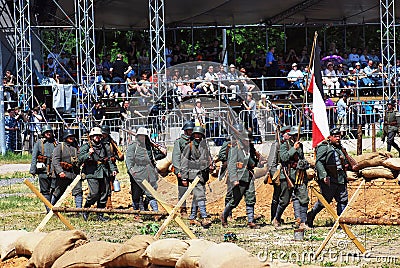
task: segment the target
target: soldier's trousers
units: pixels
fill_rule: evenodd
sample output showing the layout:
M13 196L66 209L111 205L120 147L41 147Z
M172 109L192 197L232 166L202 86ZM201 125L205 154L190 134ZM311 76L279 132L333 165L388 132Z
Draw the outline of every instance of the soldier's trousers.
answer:
M277 208L279 203L279 199L281 192L281 186L279 185L273 184L273 190L274 188L273 195L271 205L271 221L272 221L276 214Z
M239 185L236 186L232 188L232 186L227 189L231 188L230 193L229 201L228 203L232 208L236 208L239 204L243 196L244 196L246 205L250 206L254 206L256 202L255 191L254 180L250 180L250 182L239 181Z
M89 207L97 203L99 208L105 208L108 196L108 194L110 190L110 186L106 178L88 178L87 180L89 188L89 195L88 195L86 200L85 207Z
M328 203L331 203L334 198L337 203L337 214L340 215L343 211L347 205L348 201L348 197L347 184L341 184L331 183L330 186L329 186L322 181L319 181L318 183L320 187L321 193ZM314 206L311 211L312 218L314 218L318 212L319 213L324 207L323 204L318 200L316 204Z
M181 178L177 178L178 186L178 200L182 199L181 198L187 190L188 188L188 186L184 186L182 182L182 179ZM181 207L186 207L186 200L182 205Z
M133 207L137 210L140 209L140 205L139 207L141 197L143 197L143 195L146 195L146 202L151 202L156 199L148 192L142 184L142 180L137 179L139 178L134 178L133 176L129 174L131 187L131 191ZM156 181L149 181L150 184L156 191L158 187ZM153 202L154 204L152 207L154 211L155 202Z
M40 174L38 175L39 179L39 184L40 192L47 200L51 201L51 197L52 191L55 189L52 189L52 186L54 186L53 182L54 178L47 176L47 174Z
M51 202L53 206L60 198L64 193L67 188L72 182L73 180L66 178L61 178L57 176L55 180L55 188L53 194L52 200ZM74 196L81 196L83 195L82 186L82 181L80 180L74 188L73 187L72 194Z
M388 131L387 138L387 151L390 153L392 145L400 154L400 148L396 142L395 141L396 132L392 131L390 131L389 133Z
M289 189L287 183L286 179L281 181L281 193L279 199L279 204L276 213L275 217L279 222L282 215L287 206L289 205L290 199L292 196L293 202L294 214L296 218L300 218L302 222L306 222L307 218L307 211L309 200L307 187L306 183L300 184L302 185L297 185L293 188Z

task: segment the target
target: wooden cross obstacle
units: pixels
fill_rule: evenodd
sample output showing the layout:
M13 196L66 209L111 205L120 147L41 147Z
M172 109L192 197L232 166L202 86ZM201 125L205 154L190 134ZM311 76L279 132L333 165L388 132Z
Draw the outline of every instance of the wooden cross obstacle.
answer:
M197 238L190 229L177 214L182 204L184 203L201 178L197 176L193 182L189 186L185 193L174 207L172 207L165 202L151 185L147 181L143 181L143 185L153 196L169 214L155 236L156 239L158 239L173 219L192 240Z

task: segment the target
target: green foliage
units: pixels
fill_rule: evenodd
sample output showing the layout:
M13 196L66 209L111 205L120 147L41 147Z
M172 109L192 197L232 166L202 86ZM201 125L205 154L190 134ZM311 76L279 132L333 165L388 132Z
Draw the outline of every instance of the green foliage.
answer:
M144 235L155 235L158 231L160 227L159 224L155 223L149 223L144 226L140 228L140 233Z
M19 164L24 163L30 163L32 159L32 156L29 154L20 154L14 153L7 151L5 155L0 155L0 164L4 164L19 163Z

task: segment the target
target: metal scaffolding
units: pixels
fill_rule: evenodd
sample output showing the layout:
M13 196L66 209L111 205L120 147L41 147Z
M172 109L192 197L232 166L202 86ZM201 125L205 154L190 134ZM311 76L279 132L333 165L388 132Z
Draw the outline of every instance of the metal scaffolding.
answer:
M162 93L162 81L161 77L165 76L166 66L165 43L165 32L164 9L164 0L149 0L149 22L151 50L151 65L152 77L156 73L159 78L157 81L158 95L159 97Z
M396 98L398 101L399 93L398 95L397 84L398 73L400 70L397 70L396 63L396 37L395 4L395 0L380 0L381 39L381 43L382 63L387 75L389 82L388 84L383 83L383 99L392 99Z
M30 106L29 103L33 103L33 91L32 50L32 44L30 10L30 4L28 0L19 0L14 2L14 40L16 60L17 83L21 88L19 89L21 97L22 104L25 108Z

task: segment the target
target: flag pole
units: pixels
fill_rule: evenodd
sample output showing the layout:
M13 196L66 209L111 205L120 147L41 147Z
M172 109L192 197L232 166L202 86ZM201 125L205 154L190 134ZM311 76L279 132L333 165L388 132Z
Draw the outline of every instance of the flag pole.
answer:
M306 86L304 90L303 95L302 107L300 115L300 121L298 127L297 141L299 141L300 138L301 126L303 122L303 118L305 107L305 103L307 94L307 90L309 86L309 77L311 73L310 71L312 62L314 61L314 56L315 58L314 52L318 35L317 31L315 31L315 33L312 47L310 59L308 67L308 74L306 80Z

